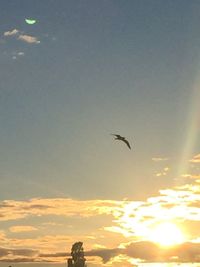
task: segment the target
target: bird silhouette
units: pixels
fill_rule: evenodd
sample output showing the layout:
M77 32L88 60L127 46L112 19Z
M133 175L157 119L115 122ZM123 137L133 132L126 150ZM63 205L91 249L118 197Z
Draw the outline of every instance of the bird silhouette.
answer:
M119 140L125 142L129 149L131 149L131 147L129 143L126 139L127 138L120 136L122 135L114 134L110 134L115 136L115 140Z

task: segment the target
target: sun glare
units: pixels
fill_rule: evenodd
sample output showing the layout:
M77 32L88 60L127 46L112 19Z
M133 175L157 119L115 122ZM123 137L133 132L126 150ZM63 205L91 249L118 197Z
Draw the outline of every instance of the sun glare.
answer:
M184 236L180 229L174 224L169 222L165 222L158 225L152 230L149 236L149 240L159 244L159 245L167 247L167 246L171 246L179 244L184 242Z

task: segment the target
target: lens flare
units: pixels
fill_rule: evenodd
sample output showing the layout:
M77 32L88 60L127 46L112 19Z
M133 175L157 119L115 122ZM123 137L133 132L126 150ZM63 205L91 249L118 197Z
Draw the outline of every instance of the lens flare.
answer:
M36 20L34 19L25 19L25 22L30 25L32 25L36 23Z

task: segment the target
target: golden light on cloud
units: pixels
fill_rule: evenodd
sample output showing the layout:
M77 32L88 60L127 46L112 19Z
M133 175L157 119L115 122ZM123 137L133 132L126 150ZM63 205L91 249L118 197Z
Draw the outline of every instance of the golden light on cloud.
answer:
M29 232L39 230L35 227L31 226L26 225L28 226L22 225L24 226L13 226L9 228L10 232L16 233L23 232Z
M180 229L174 224L170 222L164 222L159 224L153 229L152 229L148 237L149 240L158 244L165 247L172 246L183 243L185 240L184 236Z
M200 154L195 155L190 161L189 159L189 162L196 163L200 163Z

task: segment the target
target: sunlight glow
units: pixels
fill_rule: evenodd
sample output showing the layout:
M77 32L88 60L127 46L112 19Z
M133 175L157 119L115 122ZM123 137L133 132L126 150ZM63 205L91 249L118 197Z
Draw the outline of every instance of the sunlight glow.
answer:
M171 246L179 244L184 242L184 236L180 229L174 224L169 222L165 222L156 226L151 232L148 238L149 240L159 244L159 245L164 246Z
M190 103L188 110L188 117L186 123L187 129L185 136L183 147L181 162L180 163L177 177L182 177L180 176L188 172L189 168L191 161L190 161L192 156L194 156L195 145L198 137L200 116L199 117L200 111L200 107L199 102L200 92L199 88L200 82L199 80L197 80L193 87L191 96Z

